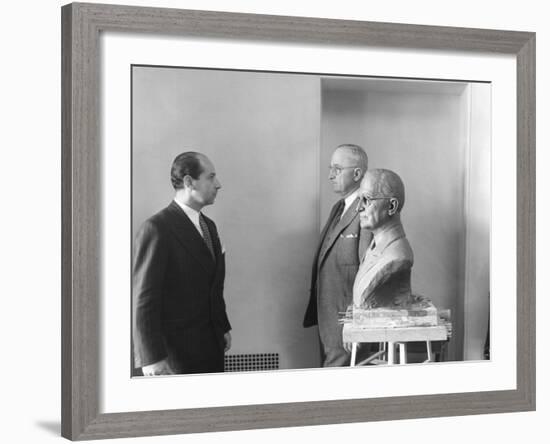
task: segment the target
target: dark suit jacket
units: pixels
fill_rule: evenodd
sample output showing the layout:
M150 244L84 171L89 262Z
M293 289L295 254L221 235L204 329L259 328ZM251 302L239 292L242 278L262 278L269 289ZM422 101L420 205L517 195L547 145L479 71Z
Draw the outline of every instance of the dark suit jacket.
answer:
M343 215L334 229L329 233L329 225L337 209L337 205L334 206L322 232L320 240L313 263L309 303L305 314L303 323L304 327L308 327L319 324L319 331L321 340L325 346L341 346L342 342L341 327L338 322L339 313L344 311L352 302L352 294L353 284L359 265L360 259L370 242L372 235L369 231L360 229L357 207L358 200L357 198Z
M230 328L223 296L225 269L225 260L214 222L205 216L212 239L216 259L212 257L201 235L185 213L173 200L170 205L146 221L140 229L135 242L133 277L133 334L135 367L142 367L166 358L177 373L223 371L224 335Z

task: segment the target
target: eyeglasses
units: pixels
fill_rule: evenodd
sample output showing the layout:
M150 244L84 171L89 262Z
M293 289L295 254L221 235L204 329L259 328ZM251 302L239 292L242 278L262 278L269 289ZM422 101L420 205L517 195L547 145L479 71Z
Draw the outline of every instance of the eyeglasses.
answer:
M341 174L343 170L347 169L351 169L360 168L357 166L349 166L345 167L339 166L330 166L328 167L329 171L329 174L333 174L332 173L337 176Z
M391 199L394 197L375 197L361 196L359 202L357 206L357 211L359 212L366 207L370 206L371 205L373 201L378 200Z

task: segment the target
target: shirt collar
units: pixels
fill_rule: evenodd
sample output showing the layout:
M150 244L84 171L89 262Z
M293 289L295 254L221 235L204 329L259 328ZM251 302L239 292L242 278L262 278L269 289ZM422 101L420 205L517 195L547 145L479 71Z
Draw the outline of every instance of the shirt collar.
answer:
M344 209L344 213L345 213L357 198L359 194L359 189L356 189L356 190L344 199L345 206Z
M196 226L197 225L199 224L199 220L200 212L199 212L178 200L177 198L174 198L174 200L180 207Z

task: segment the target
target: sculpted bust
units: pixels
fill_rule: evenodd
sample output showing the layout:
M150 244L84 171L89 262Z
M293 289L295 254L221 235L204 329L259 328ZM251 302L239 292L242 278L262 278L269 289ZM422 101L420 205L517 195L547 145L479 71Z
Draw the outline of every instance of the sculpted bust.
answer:
M405 202L405 194L404 185L400 177L394 171L383 169L368 170L361 183L360 192L359 214L361 227L370 230L373 234L373 238L363 258L354 282L353 295L353 304L355 308L367 309L374 308L399 308L411 303L411 269L414 261L413 253L404 231L401 221L400 214Z

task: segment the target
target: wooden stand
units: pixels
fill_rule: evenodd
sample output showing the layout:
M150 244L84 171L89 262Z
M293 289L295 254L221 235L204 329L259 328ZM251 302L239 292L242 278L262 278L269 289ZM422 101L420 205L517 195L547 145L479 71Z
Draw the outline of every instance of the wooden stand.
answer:
M350 366L356 366L357 343L382 343L384 344L379 351L357 365L366 364L383 355L387 355L387 365L397 364L395 356L396 345L399 345L399 364L407 364L407 342L426 342L427 354L427 360L424 362L431 362L433 358L431 347L431 341L438 341L447 340L447 327L443 325L423 327L381 328L369 329L356 327L351 323L345 323L343 329L343 342L352 342L352 349Z

